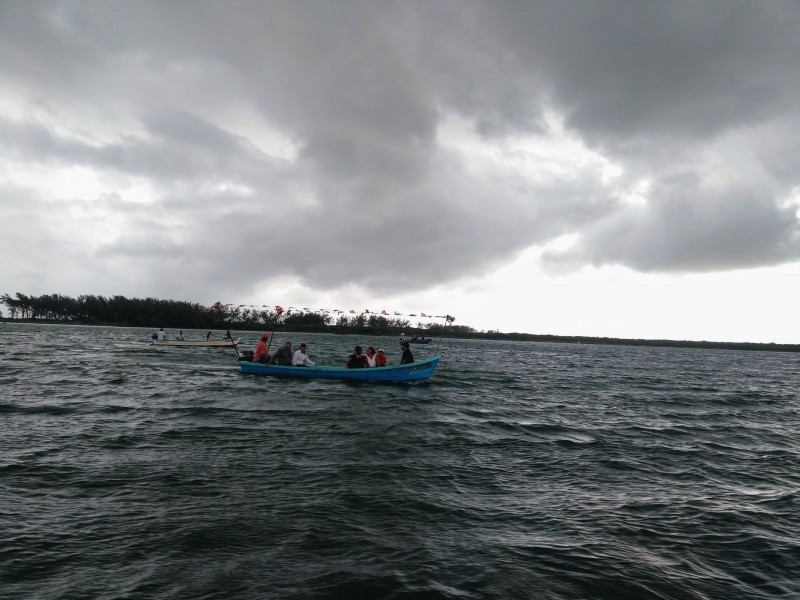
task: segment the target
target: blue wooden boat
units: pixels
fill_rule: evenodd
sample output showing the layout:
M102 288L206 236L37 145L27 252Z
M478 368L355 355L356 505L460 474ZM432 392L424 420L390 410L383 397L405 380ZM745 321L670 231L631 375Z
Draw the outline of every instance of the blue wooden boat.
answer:
M437 356L407 364L397 365L389 365L381 367L348 369L344 367L316 365L312 367L267 365L241 360L239 362L241 372L264 376L357 381L374 382L400 382L423 381L431 377L441 357Z

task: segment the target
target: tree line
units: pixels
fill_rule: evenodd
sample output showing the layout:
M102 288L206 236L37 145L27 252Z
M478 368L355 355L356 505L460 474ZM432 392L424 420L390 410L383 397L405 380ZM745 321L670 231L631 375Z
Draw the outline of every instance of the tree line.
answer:
M443 327L441 322L413 323L407 319L366 313L349 316L343 314L336 317L326 312L294 311L278 314L271 310L216 304L211 307L189 302L151 298L127 298L123 296L80 295L77 299L57 294L31 296L18 293L13 297L8 294L0 295L0 304L7 306L11 319L22 321L183 329L209 329L254 330L393 335L401 334L435 337L441 334ZM450 324L447 334L452 337L582 344L620 345L795 352L800 352L800 344L659 340L576 336L562 336L547 334L505 333L494 330L478 331L468 326Z
M373 314L341 315L335 317L329 313L297 310L279 314L271 310L216 304L210 307L191 302L148 298L128 298L120 295L108 297L92 295L82 295L77 298L56 294L33 296L17 293L14 297L7 294L0 296L0 302L8 308L11 319L34 322L150 327L165 327L183 329L281 330L294 331L392 335L402 333L432 337L439 334L443 325L436 322L412 324L408 319ZM471 327L450 325L451 334L468 336L477 332Z

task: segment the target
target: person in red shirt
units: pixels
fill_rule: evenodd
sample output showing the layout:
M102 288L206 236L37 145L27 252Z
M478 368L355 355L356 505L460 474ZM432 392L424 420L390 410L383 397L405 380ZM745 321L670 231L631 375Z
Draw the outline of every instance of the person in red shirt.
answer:
M267 341L269 337L268 333L264 333L261 338L256 347L255 353L252 361L264 364L270 364L270 357L267 351Z
M380 348L377 352L375 359L375 367L381 367L387 365L387 360L385 354L384 349Z

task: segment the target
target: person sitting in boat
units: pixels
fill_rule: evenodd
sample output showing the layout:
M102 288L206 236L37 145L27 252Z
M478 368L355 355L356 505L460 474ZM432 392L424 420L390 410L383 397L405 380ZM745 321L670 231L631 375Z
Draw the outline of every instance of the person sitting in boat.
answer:
M376 354L375 350L372 346L368 346L367 350L365 354L365 358L369 367L376 367Z
M410 350L408 342L404 342L401 344L402 352L402 356L399 364L404 364L413 363L414 359L413 355Z
M207 334L207 341L210 341L213 337L213 333L212 331L208 331Z
M387 362L384 349L379 348L375 357L375 366L379 367L386 366Z
M174 338L178 341L184 341L185 339L182 329L177 336L176 334L176 338Z
M293 353L292 364L294 366L313 366L316 364L312 361L311 361L306 351L307 347L306 343L301 343L299 349Z
M160 328L157 333L157 337L158 341L165 341L166 339L166 333L163 328Z
M366 357L362 353L362 348L359 346L355 346L353 354L349 355L346 364L346 368L365 368L369 365L367 365Z
M270 364L271 360L268 352L267 342L270 336L265 332L257 344L253 358L253 362L264 364Z
M232 336L230 330L228 329L223 337L223 340L231 340L232 338Z
M272 364L287 366L291 366L293 357L292 347L292 343L290 341L286 341L283 347L277 350L274 354L272 358Z

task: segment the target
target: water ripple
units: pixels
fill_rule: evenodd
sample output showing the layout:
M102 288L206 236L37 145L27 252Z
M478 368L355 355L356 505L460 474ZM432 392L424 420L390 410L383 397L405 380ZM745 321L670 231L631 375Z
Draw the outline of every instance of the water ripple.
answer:
M441 367L428 385L375 386L313 381L267 380L240 374L230 350L153 348L144 329L7 325L0 371L0 432L0 586L6 598L266 598L485 599L786 599L800 596L799 414L796 357L787 354L444 340ZM339 365L355 343L396 347L395 340L302 334L317 362ZM253 347L261 332L241 334Z

